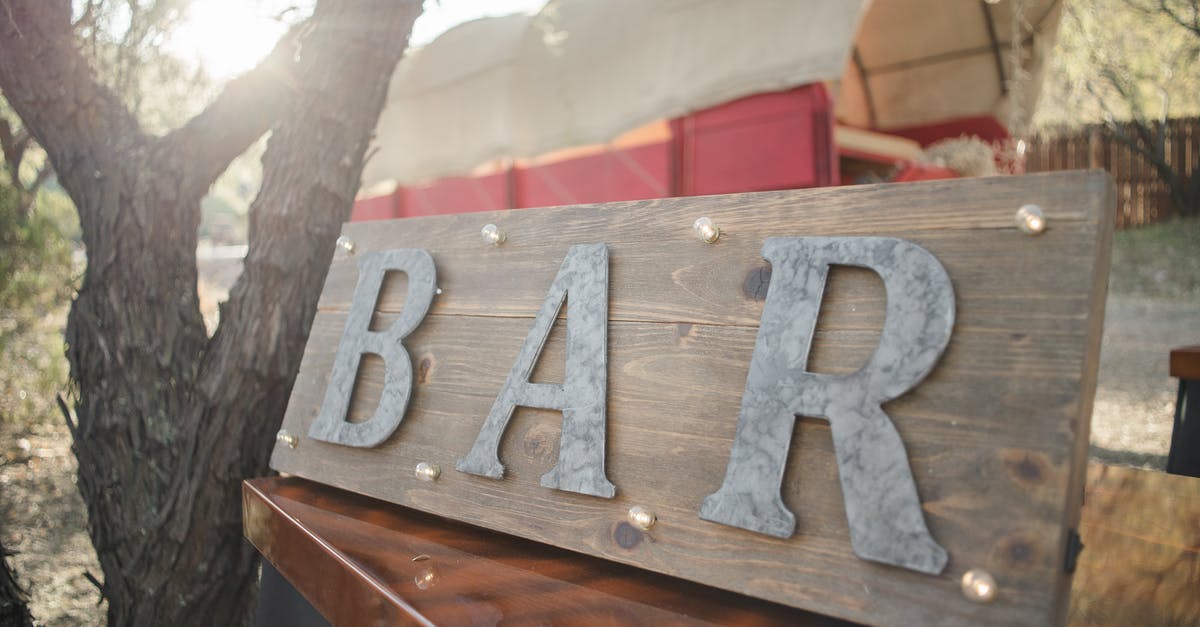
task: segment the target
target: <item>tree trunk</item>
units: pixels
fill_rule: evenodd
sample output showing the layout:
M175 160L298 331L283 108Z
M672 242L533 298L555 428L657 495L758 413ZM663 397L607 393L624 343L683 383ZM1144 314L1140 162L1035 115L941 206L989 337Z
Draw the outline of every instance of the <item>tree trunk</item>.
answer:
M0 543L0 627L32 627L32 618L28 609L24 592L17 582L15 574L9 566L7 558L9 554L5 549L1 540Z
M282 42L266 65L231 83L206 111L166 137L148 137L112 93L95 84L71 37L69 0L5 0L0 16L0 88L47 153L79 212L89 265L67 323L68 356L76 391L74 449L79 461L79 486L89 510L89 531L104 573L110 625L223 625L244 623L251 615L257 555L241 536L240 481L267 472L267 460L294 380L336 238L358 188L364 154L385 98L389 77L404 48L420 2L385 0L320 0L311 19ZM264 159L264 182L251 210L250 246L243 273L222 312L215 336L207 338L198 307L195 257L200 199L227 164L270 125L276 119Z

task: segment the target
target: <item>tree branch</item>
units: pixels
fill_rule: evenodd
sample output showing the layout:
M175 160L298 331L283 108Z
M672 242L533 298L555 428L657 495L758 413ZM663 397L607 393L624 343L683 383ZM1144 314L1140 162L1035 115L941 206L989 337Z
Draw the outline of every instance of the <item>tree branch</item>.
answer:
M68 191L77 200L95 186L94 170L74 167L78 164L113 163L123 151L144 141L144 136L138 123L113 92L95 81L88 64L76 48L71 21L71 3L67 0L0 0L0 86L13 109L46 152ZM87 204L76 202L82 213ZM81 221L86 222L90 216L81 215Z
M10 121L0 115L0 147L5 163L5 169L11 185L17 194L18 214L21 219L27 218L32 210L39 190L53 170L49 163L45 163L39 168L31 182L27 184L21 179L21 167L26 153L32 144L32 137L24 127L14 132Z
M26 188L29 192L36 194L48 179L51 174L53 174L53 168L49 163L45 163L36 173L34 179Z
M88 0L83 4L84 8L79 17L71 26L77 31L84 28L89 28L95 25L97 3L96 0Z
M1158 5L1160 12L1168 17L1178 25L1190 31L1195 35L1200 36L1200 8L1194 0L1191 3L1192 15L1190 20L1186 18L1165 0L1159 0Z
M10 179L11 184L20 189L19 170L20 163L23 157L24 147L20 145L19 137L13 132L11 124L8 119L0 117L0 150L5 161L5 167Z
M179 177L184 187L182 194L202 196L233 160L269 129L299 89L294 67L298 49L308 28L308 21L293 28L281 38L270 55L254 69L231 81L208 107L185 124L158 140L159 148L168 152L184 150L191 155L188 172Z
M113 73L112 83L118 92L124 94L137 94L136 99L140 101L142 94L137 84L139 72L135 67L147 52L145 45L156 36L168 33L183 16L186 6L190 0L126 0L123 4L127 18L127 25L115 49L116 60L112 67ZM135 114L140 111L140 103L135 103L133 107Z
M347 219L361 176L363 158L386 97L388 79L403 51L412 22L420 12L421 2L320 0L312 20L315 26L306 37L299 61L310 87L287 111L273 130L264 160L263 184L251 208L250 244L244 270L222 311L222 319L201 364L198 391L218 406L242 386L269 391L260 409L244 415L210 415L197 418L206 426L248 443L267 443L243 460L245 472L261 471L270 448L270 436L277 428L296 374L341 223ZM353 40L346 41L343 24L361 25ZM235 385L221 372L242 372L242 379Z

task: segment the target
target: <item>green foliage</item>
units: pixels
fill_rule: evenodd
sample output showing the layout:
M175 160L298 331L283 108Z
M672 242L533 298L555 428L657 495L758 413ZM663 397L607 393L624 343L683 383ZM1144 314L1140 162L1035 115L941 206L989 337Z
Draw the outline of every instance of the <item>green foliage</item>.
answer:
M154 134L163 134L180 126L201 111L218 93L221 85L202 67L164 52L164 44L184 21L193 0L73 0L76 29L84 52L96 71L96 77L120 96L145 130ZM260 159L266 142L260 142L245 154L235 160L215 185L202 207L201 237L226 242L245 242L247 227L246 214L261 177ZM299 1L297 7L312 3Z
M1055 49L1048 60L1041 102L1033 120L1037 127L1074 126L1114 119L1155 119L1166 116L1181 117L1200 114L1200 35L1175 20L1167 10L1190 16L1194 0L1119 0L1076 0L1066 3Z
M54 414L54 397L67 381L67 368L63 348L62 331L66 308L73 286L72 249L69 240L63 236L59 223L64 205L71 206L60 194L45 194L47 212L36 211L24 220L17 213L14 190L0 185L0 419L27 422L49 420Z
M1081 0L1065 4L1055 52L1049 57L1041 106L1033 119L1042 134L1066 133L1085 124L1102 123L1107 136L1132 149L1144 165L1166 186L1174 209L1181 215L1196 215L1200 210L1200 180L1186 164L1173 162L1171 149L1181 138L1173 137L1169 119L1200 115L1200 0Z
M65 191L53 180L40 191L38 196L36 214L51 226L42 228L54 228L61 238L82 247L82 233L78 216L74 205Z
M1110 283L1110 289L1114 294L1200 302L1200 217L1179 218L1165 223L1118 231L1115 235Z
M162 43L170 37L185 17L190 0L74 0L75 30L98 79L119 95L148 132L160 134L180 125L198 112L214 88L213 82L203 71L161 51Z

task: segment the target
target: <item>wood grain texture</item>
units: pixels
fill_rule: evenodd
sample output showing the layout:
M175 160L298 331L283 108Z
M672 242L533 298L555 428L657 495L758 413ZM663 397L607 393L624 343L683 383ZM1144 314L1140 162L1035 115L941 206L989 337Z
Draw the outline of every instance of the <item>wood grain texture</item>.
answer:
M1200 345L1174 349L1170 352L1169 361L1169 368L1170 376L1181 379L1200 380Z
M405 341L414 363L414 391L409 411L395 435L375 450L352 449L303 439L319 407L354 285L353 258L334 260L283 427L303 437L297 448L276 447L272 467L414 508L628 564L851 620L887 624L1041 624L1062 622L1070 579L1062 570L1066 531L1077 523L1111 237L1112 194L1103 173L1068 174L666 200L406 220L345 227L360 251L420 245L434 256L442 289L424 323ZM948 270L956 291L958 314L954 334L942 360L924 384L884 407L904 439L929 528L951 557L945 574L933 577L858 560L851 550L828 426L823 420L798 419L782 496L799 520L795 537L781 540L699 520L700 499L721 486L770 268L757 256L765 236L866 235L907 238L931 251ZM618 495L610 501L541 488L537 481L557 459L560 413L520 408L501 443L507 478L498 481L457 473L453 465L470 447L569 245L606 241L611 253L607 473ZM815 372L849 372L864 364L878 340L885 300L880 281L868 271L834 268L809 362ZM969 568L985 568L999 581L1000 597L988 606L969 603L959 592L958 579ZM382 381L382 365L367 363L360 378L351 419L369 416ZM633 504L655 511L660 522L632 544L615 532ZM563 346L560 323L551 336L533 380L561 381ZM1012 221L1018 206L1032 202L1044 207L1050 228L1038 237L1021 234ZM690 235L690 223L703 214L724 230L720 242L707 246ZM379 298L381 324L401 310L403 290L393 286ZM477 230L490 221L508 231L508 241L498 249L483 246ZM417 482L412 469L421 461L437 463L444 472L437 483Z
M1200 478L1092 464L1088 468L1087 493L1080 532L1086 547L1079 557L1079 570L1075 578L1069 621L1071 625L1195 625L1200 616Z
M609 622L629 624L835 625L839 622L772 604L430 516L298 478L254 479L243 484L245 536L334 624L469 623L473 617L487 617L507 624ZM1191 625L1200 612L1200 524L1200 479L1091 463L1087 471L1087 501L1080 530L1085 545L1073 583L1068 624L1080 626L1154 624Z
M748 625L841 626L849 623L540 544L424 514L293 477L247 480L243 489L245 536L334 625L559 625L563 624L656 625Z

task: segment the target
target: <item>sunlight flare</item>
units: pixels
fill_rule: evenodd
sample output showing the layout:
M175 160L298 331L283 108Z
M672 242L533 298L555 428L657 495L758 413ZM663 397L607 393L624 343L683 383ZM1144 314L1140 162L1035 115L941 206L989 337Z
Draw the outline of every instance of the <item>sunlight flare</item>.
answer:
M309 3L292 0L197 0L188 6L187 15L166 44L167 51L184 60L195 63L216 79L227 79L251 69L269 53L290 24L311 10Z

